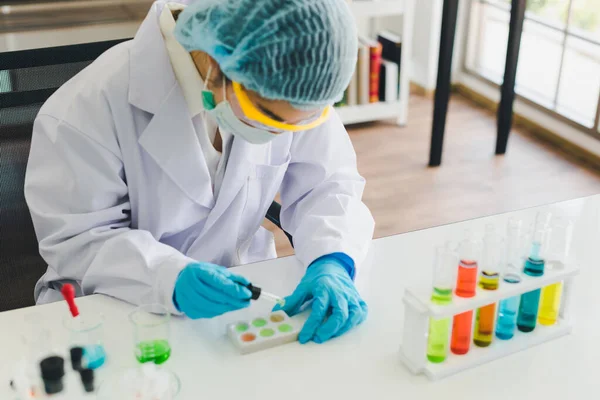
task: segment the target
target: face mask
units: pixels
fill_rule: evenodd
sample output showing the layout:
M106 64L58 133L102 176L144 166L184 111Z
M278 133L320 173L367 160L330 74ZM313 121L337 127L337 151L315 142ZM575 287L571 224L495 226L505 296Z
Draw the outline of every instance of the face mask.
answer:
M238 136L252 144L265 144L278 137L274 133L261 129L250 126L242 122L235 114L226 96L226 80L223 76L223 101L216 105L213 93L207 89L207 84L213 67L209 67L204 85L205 89L202 94L204 108L214 117L220 129Z

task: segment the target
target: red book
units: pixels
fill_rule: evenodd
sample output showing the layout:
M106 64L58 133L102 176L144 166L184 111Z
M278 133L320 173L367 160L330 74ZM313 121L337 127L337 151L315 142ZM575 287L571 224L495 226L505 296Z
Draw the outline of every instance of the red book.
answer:
M380 68L382 60L382 46L379 42L372 40L362 39L363 43L369 47L370 60L369 87L369 99L370 103L375 103L379 102L379 96Z

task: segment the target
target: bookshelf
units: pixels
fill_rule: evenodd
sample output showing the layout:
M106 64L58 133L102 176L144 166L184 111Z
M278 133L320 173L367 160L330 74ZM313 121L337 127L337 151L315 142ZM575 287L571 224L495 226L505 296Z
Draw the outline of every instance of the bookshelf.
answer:
M393 17L398 18L398 26L402 25L402 29L395 30L402 35L402 55L400 69L400 91L398 101L372 103L359 105L337 107L337 111L345 125L382 120L395 119L400 126L407 124L410 77L410 56L412 52L412 44L414 13L414 0L351 0L350 7L358 24L367 19L371 30L370 35L374 34L375 19L383 17Z
M351 8L355 16L364 17L381 17L399 15L403 15L405 8L405 1L401 0L356 0L351 3Z
M341 118L344 124L348 125L353 124L393 118L398 115L400 108L401 110L402 105L400 101L396 102L382 102L351 106L345 106L337 108L337 111Z

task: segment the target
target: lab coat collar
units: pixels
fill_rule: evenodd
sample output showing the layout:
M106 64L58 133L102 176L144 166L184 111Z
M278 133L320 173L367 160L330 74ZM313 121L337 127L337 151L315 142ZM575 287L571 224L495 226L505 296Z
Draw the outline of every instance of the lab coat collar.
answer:
M179 85L173 85L160 107L160 111L155 114L146 128L140 136L138 142L163 170L189 198L202 206L212 209L214 205L214 198L211 186L211 179L193 123L189 115L186 102Z
M130 81L128 98L131 105L156 115L166 97L177 83L164 42L164 39L160 30L158 18L166 2L155 2L135 35L130 52ZM187 104L183 106L187 111Z
M130 52L130 76L129 99L130 104L147 112L154 114L148 125L137 140L143 148L188 197L200 205L209 208L214 207L214 200L209 173L184 96L176 80L159 26L158 17L166 2L154 2L148 15L143 22L134 39Z
M165 46L176 78L181 88L189 108L191 117L194 117L204 111L204 107L202 101L202 92L204 89L204 84L190 54L181 45L174 36L174 31L176 24L172 12L176 10L181 10L185 9L185 5L178 3L169 2L164 6L159 18L159 26L165 42Z
M233 138L227 167L220 192L216 203L210 185L211 181L182 90L177 83L159 25L158 17L167 2L155 2L134 38L130 54L130 78L129 101L132 105L155 115L139 138L139 143L184 193L197 203L212 210L206 222L206 230L216 222L229 206L250 177L255 173L255 165L267 163L271 144L253 145L240 138Z

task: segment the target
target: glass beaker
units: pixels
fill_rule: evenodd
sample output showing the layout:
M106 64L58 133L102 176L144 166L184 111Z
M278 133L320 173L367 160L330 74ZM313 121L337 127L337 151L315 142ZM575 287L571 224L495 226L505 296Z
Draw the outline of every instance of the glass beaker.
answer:
M119 370L113 373L100 383L97 395L97 400L133 399L171 400L176 398L180 392L181 388L181 382L178 376L172 371L166 368L150 364L145 364L134 368L130 368Z
M70 347L81 347L83 350L83 357L86 367L92 369L96 369L100 367L105 363L106 357L103 340L103 328L104 318L102 314L87 313L78 315L78 317L66 316L63 321L65 328L69 331L70 337L69 339Z
M135 357L141 363L152 362L156 364L161 364L165 362L169 359L171 353L171 349L169 341L169 330L170 314L166 307L159 304L148 304L139 306L130 315L130 320L133 325L134 333Z

